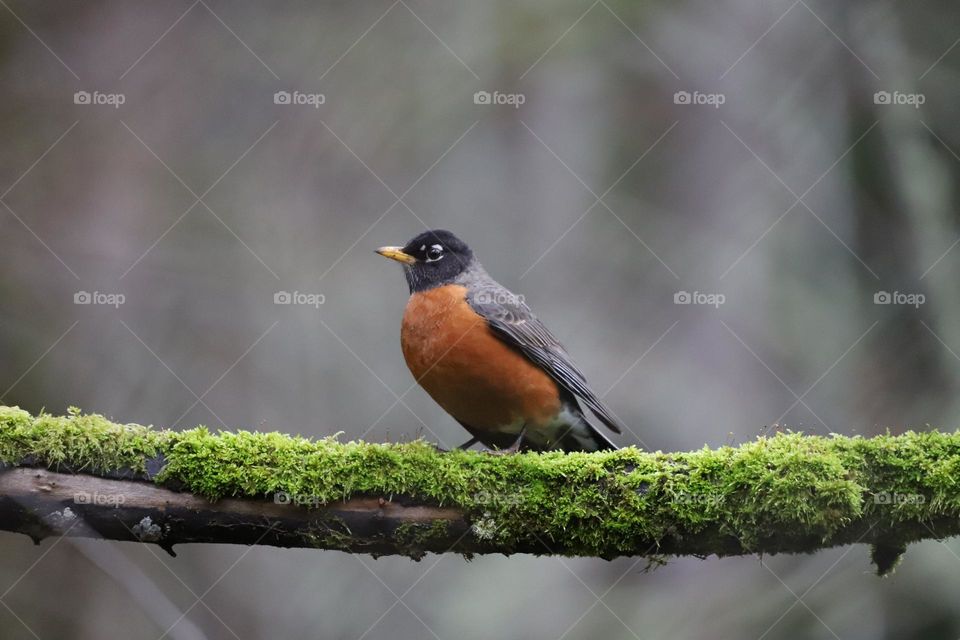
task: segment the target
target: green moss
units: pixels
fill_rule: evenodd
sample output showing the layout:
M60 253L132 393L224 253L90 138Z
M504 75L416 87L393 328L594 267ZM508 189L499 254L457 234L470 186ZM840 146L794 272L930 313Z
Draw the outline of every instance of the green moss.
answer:
M906 542L933 535L923 528L937 522L940 534L956 533L960 509L960 434L932 432L870 438L820 437L786 433L732 447L680 453L646 452L633 448L597 453L530 453L496 456L474 451L439 452L427 442L384 444L303 439L277 433L211 432L204 427L178 432L115 424L98 415L33 416L14 407L0 407L0 462L16 465L26 462L97 473L122 468L143 472L148 460L160 455L165 463L155 482L179 487L213 500L227 496L265 498L281 493L322 505L355 496L407 497L419 502L460 508L471 523L474 543L498 550L603 556L667 553L724 554L752 551L804 551L862 540L898 549ZM417 549L448 537L446 521L399 526L394 539ZM349 548L350 535L343 527L333 526L312 532L318 547Z
M15 464L25 459L34 458L44 465L53 468L67 466L76 471L100 472L121 469L144 473L146 460L157 455L169 443L171 432L157 431L145 426L115 424L98 415L84 415L75 407L70 407L68 416L60 417L42 414L35 418L16 407L0 406L0 462Z

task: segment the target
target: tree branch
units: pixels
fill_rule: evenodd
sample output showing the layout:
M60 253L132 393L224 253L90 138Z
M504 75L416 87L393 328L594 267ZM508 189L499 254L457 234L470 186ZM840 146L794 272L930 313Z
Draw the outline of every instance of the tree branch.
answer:
M909 542L960 534L960 433L924 432L871 438L832 436L828 438L787 433L733 447L668 454L628 448L613 452L496 455L469 451L441 452L421 441L400 444L346 443L329 438L314 441L274 433L228 432L213 434L203 427L179 432L116 424L96 415L36 416L16 408L0 407L0 530L19 532L38 540L51 535L74 535L156 543L170 551L175 544L194 542L261 544L419 557L428 552L557 554L601 557L812 552L837 545L870 543L879 572L889 571Z

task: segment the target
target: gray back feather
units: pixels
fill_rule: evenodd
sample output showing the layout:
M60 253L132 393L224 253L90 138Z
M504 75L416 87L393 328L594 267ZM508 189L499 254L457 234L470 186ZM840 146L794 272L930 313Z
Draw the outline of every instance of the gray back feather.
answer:
M605 406L589 386L583 374L572 361L569 355L559 341L534 314L521 296L514 294L491 278L478 262L474 261L456 280L468 289L467 300L473 310L483 317L498 336L544 370L567 394L579 398L608 428L617 433L621 433L621 423Z

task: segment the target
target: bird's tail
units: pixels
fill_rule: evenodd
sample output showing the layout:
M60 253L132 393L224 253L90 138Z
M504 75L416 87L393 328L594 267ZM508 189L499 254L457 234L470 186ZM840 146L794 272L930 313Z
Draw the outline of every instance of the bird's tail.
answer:
M559 448L566 452L577 451L584 451L588 452L610 450L615 450L619 448L600 431L587 421L581 413L579 423L568 430L559 440Z

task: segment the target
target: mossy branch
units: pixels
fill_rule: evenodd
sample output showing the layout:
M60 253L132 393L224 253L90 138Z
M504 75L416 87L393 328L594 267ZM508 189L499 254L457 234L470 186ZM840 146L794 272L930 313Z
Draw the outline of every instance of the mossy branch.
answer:
M869 438L782 433L737 446L680 453L645 452L631 447L613 452L494 455L472 451L441 452L423 441L395 444L311 440L274 433L212 432L203 427L180 432L116 424L98 415L34 416L15 407L0 407L0 529L41 537L63 534L155 542L168 549L187 542L220 542L325 548L354 552L422 556L425 552L558 554L597 557L811 552L836 545L870 543L880 571L888 570L909 542L960 534L960 433L925 432Z

